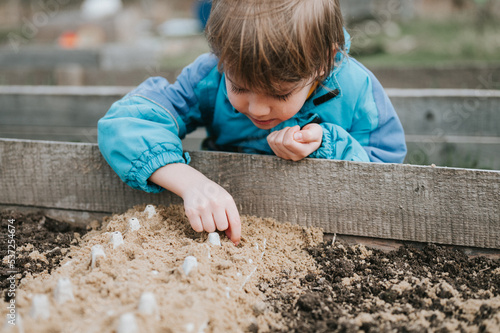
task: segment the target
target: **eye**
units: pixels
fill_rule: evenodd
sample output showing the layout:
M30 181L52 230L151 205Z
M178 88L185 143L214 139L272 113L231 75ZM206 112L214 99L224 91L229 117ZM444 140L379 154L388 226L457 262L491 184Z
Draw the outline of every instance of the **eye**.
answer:
M275 95L272 97L281 101L287 101L292 94L292 92L288 93L284 95Z
M236 86L233 84L229 85L231 86L231 91L236 94L241 94L247 91L246 89L240 88Z

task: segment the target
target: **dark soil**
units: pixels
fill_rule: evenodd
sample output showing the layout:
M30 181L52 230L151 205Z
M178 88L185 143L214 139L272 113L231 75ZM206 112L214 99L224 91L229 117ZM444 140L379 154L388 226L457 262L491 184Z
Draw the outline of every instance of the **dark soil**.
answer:
M308 251L315 259L322 271L318 274L310 273L302 282L303 293L299 295L281 294L276 298L268 300L272 306L273 311L281 313L285 318L287 328L273 329L277 332L450 332L455 331L500 332L500 306L499 302L500 288L500 260L487 259L483 257L470 258L459 250L444 248L434 245L428 245L421 249L405 246L389 253L371 249L368 256L364 247L325 243ZM280 279L287 277L285 276L275 280L270 287L279 289Z
M11 284L10 276L15 275L15 285L19 286L19 281L28 274L33 274L45 271L49 272L58 267L60 262L64 257L67 248L78 243L78 238L86 232L86 228L81 226L59 221L40 213L30 213L24 214L16 211L2 210L0 214L0 257L3 261L0 271L1 278L0 283L0 289L5 301L11 300L7 292ZM34 251L38 251L39 255Z

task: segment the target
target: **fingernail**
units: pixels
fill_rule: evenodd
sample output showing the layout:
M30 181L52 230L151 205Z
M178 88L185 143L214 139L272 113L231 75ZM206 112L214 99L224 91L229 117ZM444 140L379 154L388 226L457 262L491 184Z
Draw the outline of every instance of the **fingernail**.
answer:
M302 141L303 137L302 133L298 132L294 134L294 139L298 141Z

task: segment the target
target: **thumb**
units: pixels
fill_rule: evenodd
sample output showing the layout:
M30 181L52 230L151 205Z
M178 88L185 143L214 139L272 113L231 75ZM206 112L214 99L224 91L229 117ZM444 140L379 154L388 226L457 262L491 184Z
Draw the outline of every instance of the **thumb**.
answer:
M307 142L313 141L313 135L311 131L306 129L307 130L301 130L296 132L293 137L295 141L305 143L309 143Z
M294 138L297 142L308 143L316 142L321 141L322 136L323 132L321 126L317 124L313 123L312 124L308 124L303 127L302 130L298 131L294 134Z

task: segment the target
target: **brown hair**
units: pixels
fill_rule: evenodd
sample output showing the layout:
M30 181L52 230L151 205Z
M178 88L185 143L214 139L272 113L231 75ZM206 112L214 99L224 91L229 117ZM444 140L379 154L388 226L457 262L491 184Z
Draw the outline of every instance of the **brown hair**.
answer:
M212 51L219 59L219 69L244 82L247 87L260 91L275 93L279 92L279 82L295 82L305 79L324 80L334 67L335 53L339 51L344 53L344 43L343 21L338 0L214 0L205 32Z

